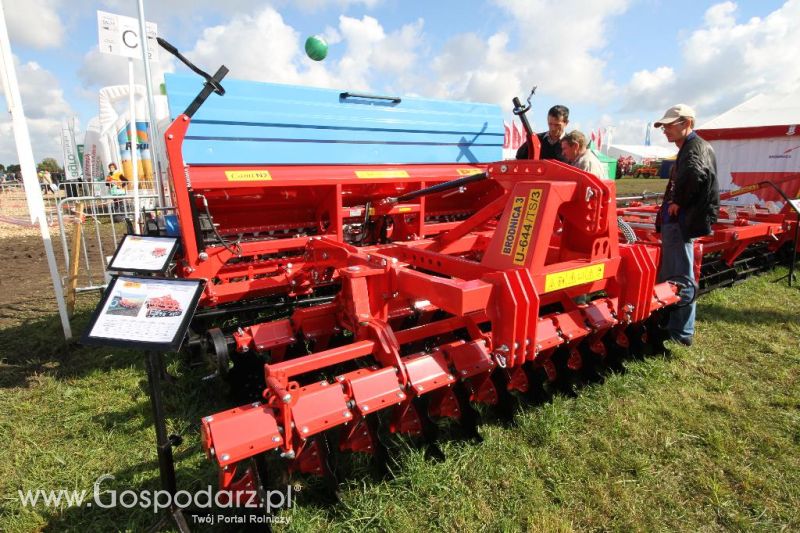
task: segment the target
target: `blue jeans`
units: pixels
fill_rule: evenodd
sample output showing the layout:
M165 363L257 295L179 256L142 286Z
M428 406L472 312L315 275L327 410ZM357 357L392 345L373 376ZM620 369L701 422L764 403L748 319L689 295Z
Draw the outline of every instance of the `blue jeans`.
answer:
M692 241L686 242L683 238L678 223L668 223L661 226L661 262L659 272L658 281L663 282L673 278L688 278L695 282L693 263L694 259L694 253ZM695 330L694 326L696 310L696 304L693 302L688 305L670 310L667 328L671 336L684 340L691 339ZM686 290L687 294L680 294L684 299L691 297L692 290Z

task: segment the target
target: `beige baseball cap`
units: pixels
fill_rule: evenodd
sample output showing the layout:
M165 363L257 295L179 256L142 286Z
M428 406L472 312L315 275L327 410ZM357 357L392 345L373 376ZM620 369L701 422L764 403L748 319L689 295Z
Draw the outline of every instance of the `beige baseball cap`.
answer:
M657 128L665 124L670 124L682 118L695 118L695 111L689 106L685 104L677 104L677 105L670 107L665 113L663 117L653 124Z

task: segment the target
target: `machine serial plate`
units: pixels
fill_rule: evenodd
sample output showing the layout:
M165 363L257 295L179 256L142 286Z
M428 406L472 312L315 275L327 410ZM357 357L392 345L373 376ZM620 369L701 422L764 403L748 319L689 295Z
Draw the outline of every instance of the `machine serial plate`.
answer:
M265 181L272 180L270 173L265 170L250 170L246 171L225 171L225 174L228 181Z
M587 266L560 272L549 274L545 277L545 292L549 292L557 290L571 287L603 279L605 263Z

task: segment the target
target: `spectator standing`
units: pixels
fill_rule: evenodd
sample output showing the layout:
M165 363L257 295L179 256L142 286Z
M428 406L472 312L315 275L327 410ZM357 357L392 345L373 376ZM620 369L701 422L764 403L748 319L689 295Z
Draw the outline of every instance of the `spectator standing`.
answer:
M656 231L661 232L661 262L659 272L659 281L675 280L681 282L695 284L693 238L711 234L711 225L717 221L719 206L719 191L715 153L710 145L693 131L695 123L695 111L686 104L677 104L667 110L662 118L655 122L654 126L662 129L668 141L674 143L679 149L675 163L670 171L670 176L661 208L656 218ZM695 329L696 306L694 302L688 305L671 309L666 327L672 340L686 346L691 346Z
M567 125L569 121L569 109L562 105L554 105L548 112L547 118L548 126L548 131L537 134L541 145L540 159L552 159L567 162L562 152L561 141L565 134ZM528 159L529 157L527 141L521 145L516 154L516 159Z
M580 169L595 175L602 179L609 179L607 166L600 162L596 155L588 148L588 142L586 136L581 132L576 129L564 136L561 141L562 151L568 163Z

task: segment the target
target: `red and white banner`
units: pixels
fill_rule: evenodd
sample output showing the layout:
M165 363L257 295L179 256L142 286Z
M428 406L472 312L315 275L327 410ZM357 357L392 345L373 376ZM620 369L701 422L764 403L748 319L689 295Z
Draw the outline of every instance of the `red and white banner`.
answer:
M718 179L721 192L734 190L766 180L780 183L779 187L790 197L800 197L800 135L786 137L720 140L712 140L711 144L715 150L718 168ZM769 202L775 202L777 207L783 205L783 199L771 188L764 188L753 193L735 197L732 201L743 204L756 203L763 205Z

